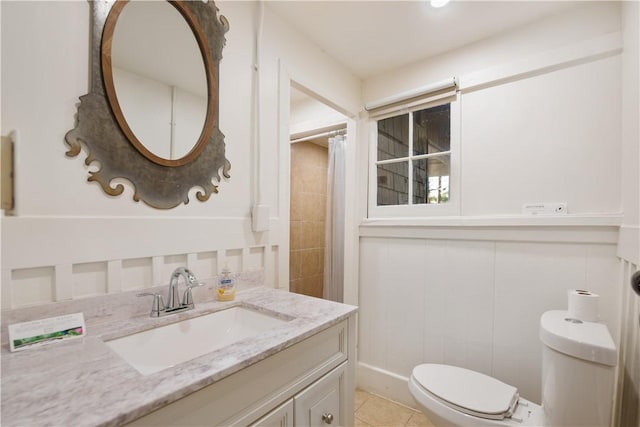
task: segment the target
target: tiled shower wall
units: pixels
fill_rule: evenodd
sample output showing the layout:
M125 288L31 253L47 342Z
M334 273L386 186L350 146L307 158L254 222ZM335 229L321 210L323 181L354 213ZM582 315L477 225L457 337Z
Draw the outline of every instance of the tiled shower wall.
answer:
M322 298L323 288L326 200L328 156L326 148L310 142L302 142L291 145L291 195L290 224L290 291Z

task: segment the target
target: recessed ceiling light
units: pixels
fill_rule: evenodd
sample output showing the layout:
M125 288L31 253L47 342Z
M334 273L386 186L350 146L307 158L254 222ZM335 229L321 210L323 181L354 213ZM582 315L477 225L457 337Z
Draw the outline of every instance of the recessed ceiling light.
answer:
M451 0L430 0L431 7L438 8L445 6Z

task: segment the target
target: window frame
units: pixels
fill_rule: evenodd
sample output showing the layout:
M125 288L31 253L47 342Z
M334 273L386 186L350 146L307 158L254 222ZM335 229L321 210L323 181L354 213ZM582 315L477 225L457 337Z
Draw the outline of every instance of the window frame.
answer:
M445 216L460 216L460 141L461 113L460 92L448 97L432 100L426 99L418 104L414 102L409 105L402 105L391 111L387 110L382 114L370 113L369 120L368 204L367 218L395 218ZM450 155L449 198L446 203L438 204L413 204L412 183L413 172L412 161L444 155L443 153L414 155L411 149L413 145L413 112L439 106L450 103ZM409 113L409 133L410 149L407 157L378 161L377 157L378 129L378 121L384 119ZM407 162L409 171L408 184L408 205L377 205L377 164L397 163L402 161Z

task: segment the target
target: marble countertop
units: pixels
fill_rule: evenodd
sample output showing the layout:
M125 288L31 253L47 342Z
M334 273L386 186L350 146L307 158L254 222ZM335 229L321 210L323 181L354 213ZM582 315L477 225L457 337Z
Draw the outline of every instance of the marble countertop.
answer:
M150 318L147 311L128 312L126 317L118 313L118 308L101 301L89 317L85 311L87 335L80 339L57 343L36 349L10 353L6 343L2 344L0 385L2 426L114 426L124 424L147 414L303 340L308 337L345 319L356 311L356 307L264 287L258 287L240 291L233 302L197 302L194 310L160 318ZM257 337L246 339L186 362L150 375L142 375L109 348L104 341L239 305L292 320ZM10 319L3 315L3 340L6 340L6 321L20 321L51 317L36 309L13 311ZM75 307L70 303L56 309L71 310ZM136 307L147 306L149 301L136 301Z

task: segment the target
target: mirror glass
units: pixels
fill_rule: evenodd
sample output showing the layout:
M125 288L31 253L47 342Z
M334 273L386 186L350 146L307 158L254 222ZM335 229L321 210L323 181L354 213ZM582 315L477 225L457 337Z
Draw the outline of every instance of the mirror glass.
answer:
M189 25L178 10L168 2L158 1L132 0L123 7L114 29L111 54L113 82L117 99L127 124L140 143L152 153L161 158L170 160L183 158L194 148L202 133L206 118L208 101L206 72L202 54L194 34Z

